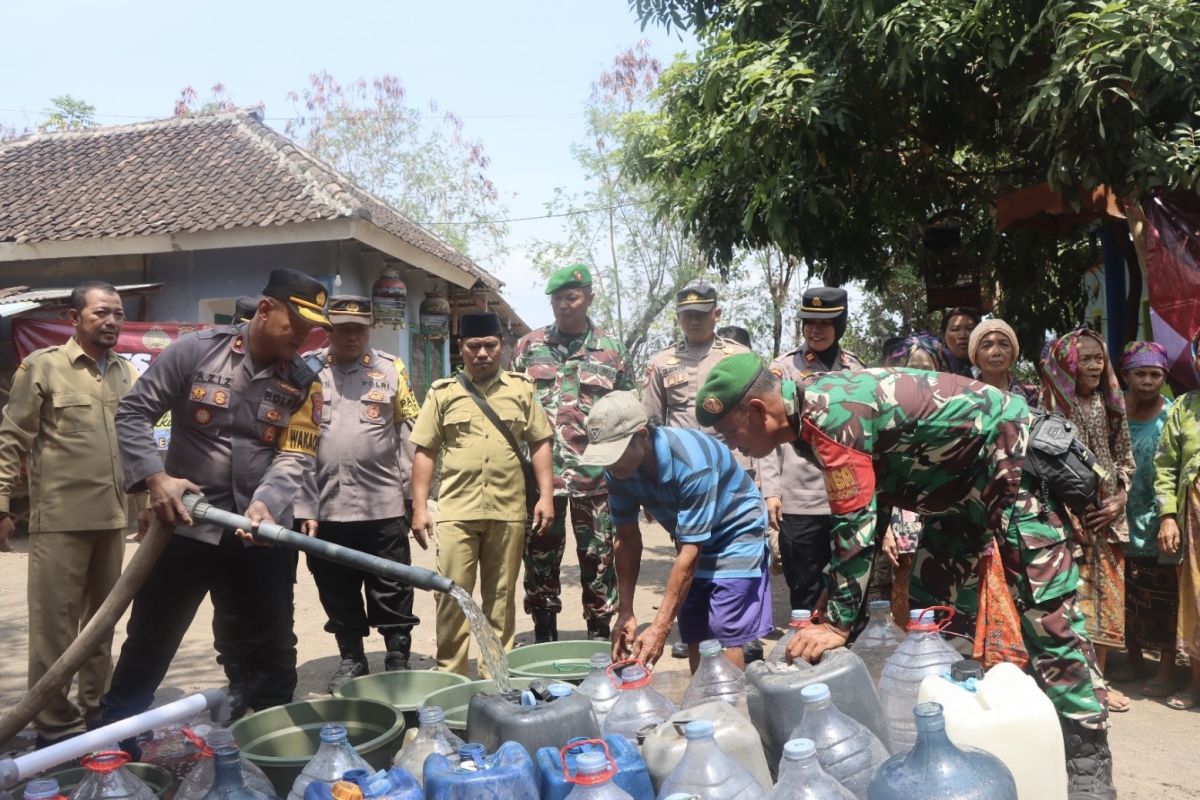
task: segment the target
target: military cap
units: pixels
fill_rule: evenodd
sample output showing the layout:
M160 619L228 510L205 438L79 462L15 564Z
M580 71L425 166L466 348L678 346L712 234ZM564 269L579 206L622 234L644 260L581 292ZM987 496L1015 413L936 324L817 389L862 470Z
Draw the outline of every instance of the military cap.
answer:
M257 312L257 308L260 298L251 296L241 296L236 299L234 316L234 323L247 322L255 316Z
M649 424L642 402L635 393L628 391L614 391L597 400L588 414L586 422L588 445L579 459L580 466L593 466L608 467L617 462L625 452L633 436Z
M372 322L371 302L369 298L361 296L345 295L338 295L330 297L328 315L331 325L350 323L370 326Z
M547 283L545 294L550 295L560 290L576 288L591 288L592 280L589 268L583 264L575 264L560 269L551 275Z
M709 372L697 394L695 412L698 423L704 427L711 427L739 404L749 388L765 368L765 364L759 356L753 353L739 353L721 359Z
M807 288L803 293L800 306L796 316L801 319L832 320L847 314L847 293L845 289L824 286Z
M271 270L267 285L263 290L262 294L285 302L293 314L305 321L327 328L331 326L325 312L327 293L324 285L311 276L295 270L287 269Z
M697 279L687 284L676 296L676 311L690 311L707 312L713 309L717 301L717 290L715 286L707 281Z
M493 336L502 337L503 331L499 316L493 312L475 313L461 315L459 322L459 333L462 339Z

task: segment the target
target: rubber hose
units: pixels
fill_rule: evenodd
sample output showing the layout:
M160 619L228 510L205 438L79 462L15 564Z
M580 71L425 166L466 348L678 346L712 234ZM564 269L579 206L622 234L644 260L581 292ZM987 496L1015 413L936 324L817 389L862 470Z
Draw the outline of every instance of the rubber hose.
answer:
M0 743L10 742L61 689L70 682L85 662L101 644L111 636L117 624L137 592L145 582L173 534L173 530L155 517L137 550L101 605L91 619L72 643L19 703L0 719Z

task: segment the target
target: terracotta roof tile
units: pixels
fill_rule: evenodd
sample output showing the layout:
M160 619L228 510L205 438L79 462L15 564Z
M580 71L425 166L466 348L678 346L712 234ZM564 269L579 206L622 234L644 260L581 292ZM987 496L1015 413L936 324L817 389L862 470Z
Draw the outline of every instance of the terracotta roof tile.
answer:
M465 256L259 121L251 112L232 112L211 116L171 119L84 131L33 135L0 145L0 242L31 243L46 241L150 235L278 225L344 218L363 218L421 250L469 272L495 288L500 282Z

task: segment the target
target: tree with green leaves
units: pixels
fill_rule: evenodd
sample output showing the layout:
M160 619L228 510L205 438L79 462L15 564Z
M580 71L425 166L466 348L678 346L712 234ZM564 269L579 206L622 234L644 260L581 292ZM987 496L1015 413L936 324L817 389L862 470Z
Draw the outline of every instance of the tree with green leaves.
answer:
M679 60L662 75L659 109L635 120L627 149L631 174L655 189L656 202L680 216L715 264L729 263L740 250L777 246L834 284L861 278L869 288L883 287L900 268L920 272L926 260L925 229L930 218L952 215L962 221L961 261L1001 283L1000 310L1030 337L1040 325L1068 327L1069 306L1078 293L1078 275L1070 271L1090 246L1085 235L1042 246L996 230L991 210L998 195L1044 180L1070 195L1103 184L1125 197L1161 188L1200 189L1200 6L1182 0L1087 2L1020 0L856 0L631 0L644 22L691 29L701 44L694 58ZM1013 301L1032 274L1051 277L1040 286L1050 305L1039 319Z
M95 119L95 107L84 101L67 94L50 98L51 107L46 113L45 117L38 125L38 132L55 132L81 130L94 127L98 124Z

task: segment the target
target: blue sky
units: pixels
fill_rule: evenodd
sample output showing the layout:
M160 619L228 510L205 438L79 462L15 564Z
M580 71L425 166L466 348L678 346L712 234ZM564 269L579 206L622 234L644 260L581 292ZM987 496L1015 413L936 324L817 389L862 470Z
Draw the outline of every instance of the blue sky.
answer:
M491 159L491 176L506 199L510 217L538 216L557 185L578 191L584 182L568 151L584 134L583 109L593 81L618 52L645 37L662 62L693 45L654 27L643 32L625 0L506 0L502 2L281 2L253 0L207 2L122 0L98 1L5 3L5 45L0 50L0 75L6 76L0 96L0 122L20 128L35 126L52 96L69 94L95 105L101 125L168 116L180 89L191 84L204 98L214 83L223 82L238 103L265 102L268 123L281 130L294 108L285 98L288 91L302 89L310 73L324 69L342 82L389 73L400 77L415 105L431 100L463 117L467 134L482 141ZM532 237L551 238L560 230L556 221L513 222L508 262L488 266L508 284L506 295L528 322L537 325L547 314L545 300L525 266L522 245Z

